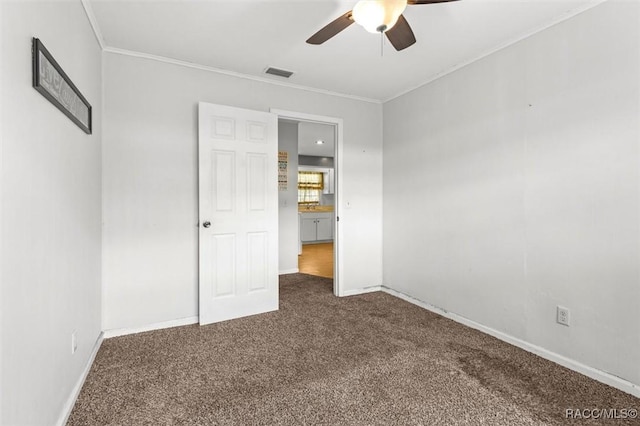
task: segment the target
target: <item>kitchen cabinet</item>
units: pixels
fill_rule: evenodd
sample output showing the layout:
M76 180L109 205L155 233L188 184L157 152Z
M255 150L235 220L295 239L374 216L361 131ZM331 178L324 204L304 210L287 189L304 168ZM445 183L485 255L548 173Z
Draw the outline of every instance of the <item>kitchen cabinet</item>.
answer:
M335 192L335 181L334 176L335 176L333 167L332 169L327 169L323 171L323 184L324 182L323 194L334 194Z
M300 226L301 240L303 243L310 242L333 240L333 213L320 213L311 212L300 214Z

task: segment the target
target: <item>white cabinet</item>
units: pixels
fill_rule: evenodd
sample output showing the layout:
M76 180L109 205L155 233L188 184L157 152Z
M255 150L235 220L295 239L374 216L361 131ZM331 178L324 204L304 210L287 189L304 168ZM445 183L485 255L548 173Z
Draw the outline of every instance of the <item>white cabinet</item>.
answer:
M309 218L305 217L309 214L302 214L301 225L301 240L304 242L313 241L317 240L317 218Z
M333 240L333 227L332 218L320 218L316 219L316 233L317 231L316 239L320 241L323 240Z
M309 242L333 240L333 213L315 213L311 212L309 213L304 213L300 214L301 242Z
M323 171L323 182L324 186L323 190L323 194L334 194L335 190L334 174L334 170L332 167L331 169L327 169Z

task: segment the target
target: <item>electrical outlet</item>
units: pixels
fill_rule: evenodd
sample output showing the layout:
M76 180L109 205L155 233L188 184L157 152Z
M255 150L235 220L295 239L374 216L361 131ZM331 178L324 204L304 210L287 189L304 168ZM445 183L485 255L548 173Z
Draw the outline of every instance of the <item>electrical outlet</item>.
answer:
M71 335L71 353L73 356L77 350L77 338L76 331L73 331Z
M568 308L557 305L557 323L567 326L571 325L570 324L570 312Z

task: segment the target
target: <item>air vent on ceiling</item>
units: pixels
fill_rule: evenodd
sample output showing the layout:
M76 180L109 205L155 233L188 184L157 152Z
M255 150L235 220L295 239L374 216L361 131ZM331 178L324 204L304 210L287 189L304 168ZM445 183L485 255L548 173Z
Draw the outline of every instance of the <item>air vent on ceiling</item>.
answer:
M268 67L265 71L266 74L269 74L281 77L288 78L292 76L294 72L285 70L272 67Z

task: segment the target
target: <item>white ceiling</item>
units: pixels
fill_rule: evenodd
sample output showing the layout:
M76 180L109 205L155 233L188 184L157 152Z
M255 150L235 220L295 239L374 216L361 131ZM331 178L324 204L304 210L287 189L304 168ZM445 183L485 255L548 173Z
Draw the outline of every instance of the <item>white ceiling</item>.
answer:
M414 31L418 43L399 53L385 40L384 57L380 53L380 35L368 33L356 23L322 45L317 46L306 44L305 40L322 27L353 7L357 0L83 0L92 15L106 50L119 49L164 57L241 74L379 101L385 101L421 85L444 73L470 62L602 1L598 0L463 0L450 3L408 6L404 14ZM296 72L289 80L265 75L263 71L268 65Z
M332 125L308 122L300 122L298 126L298 154L303 155L327 157L334 157L335 149L335 127ZM320 145L315 142L321 139L324 143Z

